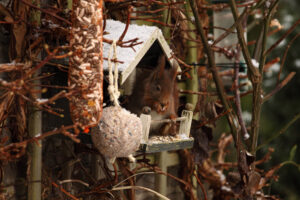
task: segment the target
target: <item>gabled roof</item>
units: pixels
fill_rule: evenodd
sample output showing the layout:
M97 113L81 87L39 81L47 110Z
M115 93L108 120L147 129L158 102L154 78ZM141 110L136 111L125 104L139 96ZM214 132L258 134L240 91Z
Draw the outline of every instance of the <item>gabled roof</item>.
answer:
M137 42L143 42L140 44L136 45L132 48L117 47L117 57L118 61L122 61L124 63L118 63L118 69L121 74L121 79L120 83L123 84L128 77L138 64L143 57L147 52L155 41L159 41L158 42L161 48L167 58L171 58L169 61L171 65L178 65L176 60L171 57L172 52L165 39L161 31L158 27L154 26L138 25L134 24L130 24L128 28L127 32L123 40L125 42L133 39L138 38ZM111 40L118 40L125 28L125 24L121 22L113 20L108 19L106 22L105 33L104 37ZM103 43L103 55L106 59L108 57L109 51L111 45L107 43ZM107 60L103 60L103 69L106 70L108 69L108 64Z

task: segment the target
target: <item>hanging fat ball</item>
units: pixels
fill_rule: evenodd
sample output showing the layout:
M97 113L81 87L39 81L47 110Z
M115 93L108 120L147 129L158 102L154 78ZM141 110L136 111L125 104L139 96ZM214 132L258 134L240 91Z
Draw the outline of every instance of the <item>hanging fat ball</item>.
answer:
M135 152L139 147L142 136L142 123L140 118L124 109L119 106L112 106L103 109L103 113L100 121L97 126L93 128L92 136L92 140L94 145L102 154L113 162L116 157L127 157L131 158L131 154Z

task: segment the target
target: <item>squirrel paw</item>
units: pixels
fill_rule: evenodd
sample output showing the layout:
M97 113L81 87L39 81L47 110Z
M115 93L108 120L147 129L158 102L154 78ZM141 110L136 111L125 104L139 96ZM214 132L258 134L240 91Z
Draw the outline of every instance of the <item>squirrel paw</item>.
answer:
M150 114L151 112L151 108L147 106L144 106L142 110L142 113L145 114Z

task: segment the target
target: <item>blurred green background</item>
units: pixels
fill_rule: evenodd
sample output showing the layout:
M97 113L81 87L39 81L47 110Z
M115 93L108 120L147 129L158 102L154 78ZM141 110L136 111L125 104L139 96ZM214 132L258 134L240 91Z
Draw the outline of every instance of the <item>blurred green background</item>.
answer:
M300 36L292 44L288 52L281 76L281 82L290 72L297 72L292 80L269 100L264 103L262 108L259 139L258 145L263 143L283 128L296 114L300 112ZM270 143L266 145L257 152L257 161L265 156L269 148L274 148L271 160L266 162L258 167L267 171L283 162L289 160L291 150L297 146L293 161L300 164L300 119L292 125L282 134ZM275 175L279 176L278 181L272 181L272 183L265 193L266 194L275 195L279 198L285 200L300 200L300 169L293 165L284 165ZM298 20L300 20L300 1L290 0L284 0L279 3L278 11L275 16L283 27L280 31L268 37L268 48L273 44ZM263 88L266 95L276 87L278 73L280 68L280 63L277 63L271 67L269 71L264 74L264 83ZM275 48L267 58L267 63L277 57L282 59L285 51L290 41L298 34L300 34L300 24L294 31ZM244 120L249 127L251 118L252 97L249 95L246 97L242 98L242 107ZM219 121L214 134L214 139L218 140L220 133L224 132L224 125L228 123L225 118ZM258 38L259 30L258 26L256 26L247 33L248 41L252 41ZM227 157L228 160L235 160L235 155L233 150ZM271 31L277 29L274 27L270 27ZM253 20L250 18L249 24Z
M282 81L290 72L294 71L297 73L293 79L279 92L263 105L262 118L260 128L259 144L277 132L292 119L293 116L300 111L300 36L292 45L288 53L281 78ZM272 160L264 164L265 169L269 169L274 166L289 159L290 152L294 145L300 145L300 121L298 120L283 134L274 140L259 151L258 152L258 158L262 157L267 151L270 146L276 151L272 154ZM300 200L300 169L292 165L284 165L278 172L279 178L278 182L273 182L270 189L270 194L278 194L281 199L288 200ZM300 19L300 1L290 0L285 0L280 2L276 16L276 17L284 28L279 32L268 38L268 44L269 46L279 39L296 21ZM276 57L282 57L287 46L294 36L300 33L300 26L298 26L271 54L268 58L268 61ZM277 64L270 69L272 70L265 74L264 91L267 93L275 87L279 66ZM299 148L297 148L294 161L300 164ZM251 31L249 34L249 42L251 39Z

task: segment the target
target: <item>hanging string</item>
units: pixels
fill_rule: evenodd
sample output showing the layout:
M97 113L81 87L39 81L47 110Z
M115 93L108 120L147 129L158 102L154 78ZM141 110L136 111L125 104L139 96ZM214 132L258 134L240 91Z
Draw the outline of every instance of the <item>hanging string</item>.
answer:
M118 89L118 63L114 61L114 65L112 68L112 64L111 60L116 60L117 58L117 44L116 46L117 40L113 40L113 42L110 48L108 58L108 62L109 78L109 82L108 91L110 98L110 99L114 104L116 106L120 106L119 103L118 99L120 95L120 93ZM111 59L111 56L113 50L113 55ZM114 74L113 72L113 68L114 66Z

